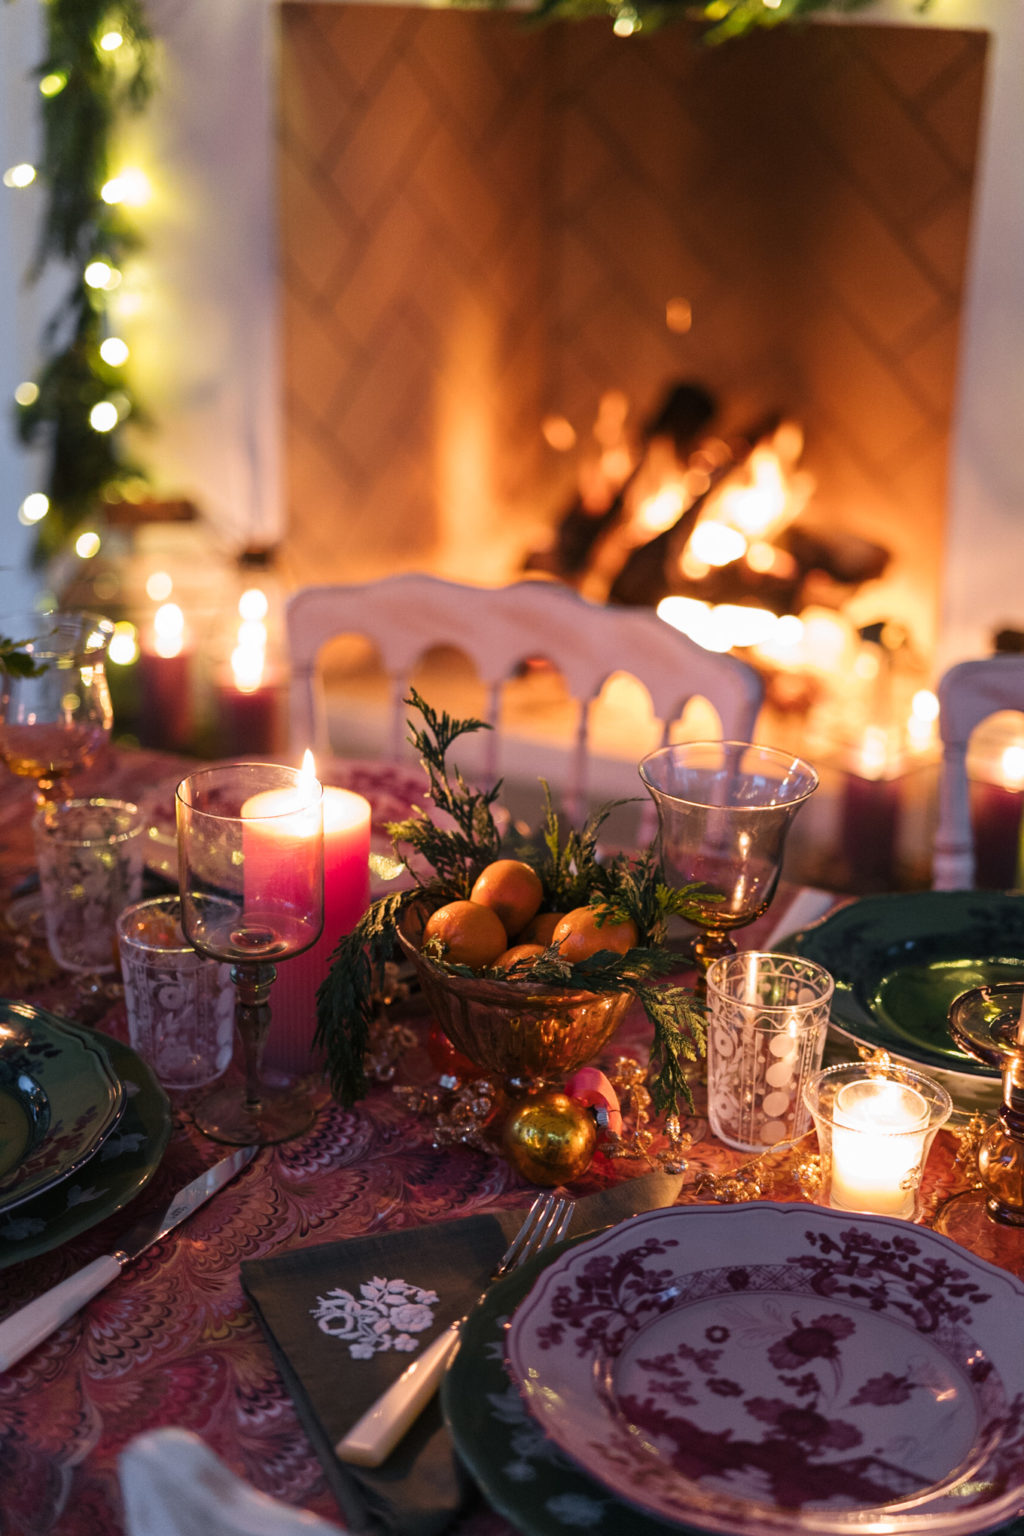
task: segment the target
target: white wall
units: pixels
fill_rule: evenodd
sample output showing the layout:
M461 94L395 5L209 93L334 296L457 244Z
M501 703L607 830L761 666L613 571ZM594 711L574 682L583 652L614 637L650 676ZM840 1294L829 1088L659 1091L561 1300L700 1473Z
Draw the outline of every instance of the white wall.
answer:
M13 392L19 382L32 376L47 292L27 288L24 278L33 252L36 220L42 199L38 187L16 190L0 186L0 531L0 615L23 608L36 583L26 568L34 536L16 520L17 507L32 488L36 460L18 444L13 428ZM37 90L26 74L41 56L41 8L36 4L0 4L0 174L13 164L34 160L37 149Z

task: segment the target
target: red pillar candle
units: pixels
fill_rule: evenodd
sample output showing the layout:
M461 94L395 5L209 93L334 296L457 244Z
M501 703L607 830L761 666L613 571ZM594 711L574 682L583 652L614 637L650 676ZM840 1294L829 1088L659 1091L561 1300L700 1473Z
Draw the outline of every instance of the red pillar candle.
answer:
M324 932L316 944L304 954L282 964L270 998L272 1022L264 1058L266 1066L291 1074L308 1072L314 1064L312 1043L316 1027L316 993L329 971L331 957L341 937L352 930L368 907L369 891L370 804L362 796L340 788L324 786Z
M139 737L143 746L170 751L188 749L192 743L195 721L192 681L192 657L189 649L183 648L174 654L162 655L145 649L141 650L137 661L139 680Z

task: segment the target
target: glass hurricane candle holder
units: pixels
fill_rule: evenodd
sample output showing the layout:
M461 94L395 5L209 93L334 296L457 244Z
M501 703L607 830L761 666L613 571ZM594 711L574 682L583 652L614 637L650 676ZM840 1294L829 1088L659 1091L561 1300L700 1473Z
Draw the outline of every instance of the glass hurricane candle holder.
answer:
M206 1096L195 1108L196 1123L210 1137L235 1144L269 1144L298 1135L312 1123L314 1110L309 1093L295 1086L270 1087L263 1081L261 1064L270 1019L269 996L278 964L309 949L322 932L324 883L322 788L317 779L294 768L263 764L239 764L203 769L180 782L176 797L182 929L198 953L229 964L236 991L236 1021L244 1052L244 1085L226 1084Z
M829 1067L816 1074L804 1088L804 1100L815 1121L821 1161L821 1198L833 1208L916 1220L919 1216L919 1191L924 1168L934 1136L952 1112L952 1101L945 1089L919 1072L894 1064L876 1067L860 1062Z
M780 877L785 841L796 811L818 786L817 773L806 763L788 753L748 743L720 741L678 744L659 749L642 760L638 772L656 805L659 819L661 855L667 880L676 886L698 885L692 901L693 920L701 930L694 943L694 957L703 974L713 960L737 950L731 931L755 921L770 905Z

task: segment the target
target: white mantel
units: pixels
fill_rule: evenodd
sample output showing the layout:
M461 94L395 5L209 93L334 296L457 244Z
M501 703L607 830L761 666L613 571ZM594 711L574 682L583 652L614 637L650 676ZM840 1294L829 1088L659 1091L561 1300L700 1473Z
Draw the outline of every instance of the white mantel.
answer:
M143 122L147 159L159 167L163 192L147 215L146 317L131 325L139 383L160 425L143 443L147 461L175 490L191 494L238 544L274 539L282 522L274 167L275 0L148 0L148 14L162 46L161 87ZM991 35L953 438L941 665L984 653L995 627L1024 624L1024 91L1024 3L1020 0L935 0L924 14L913 0L885 0L843 23L982 29ZM0 218L0 342L14 336L23 374L31 359L16 264L25 243L6 239ZM6 440L0 442L6 518L13 518L12 479L25 484L25 466ZM5 164L30 155L19 148L9 109L0 121ZM24 37L19 55L0 47L0 77L24 66ZM0 26L11 27L9 17L25 7L0 7ZM0 79L0 97L10 101L7 79ZM6 387L10 368L5 360L0 385Z

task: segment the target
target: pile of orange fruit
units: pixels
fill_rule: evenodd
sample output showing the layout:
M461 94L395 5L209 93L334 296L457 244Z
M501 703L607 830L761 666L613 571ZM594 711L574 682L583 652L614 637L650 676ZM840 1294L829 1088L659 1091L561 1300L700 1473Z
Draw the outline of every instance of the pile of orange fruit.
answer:
M423 931L422 944L439 939L446 960L477 970L493 969L506 970L518 961L529 961L556 944L561 957L574 964L603 949L624 954L640 940L633 921L605 920L601 907L582 906L565 913L543 910L544 888L538 873L524 861L507 858L492 862L484 868L473 885L469 900L450 900L430 914Z

